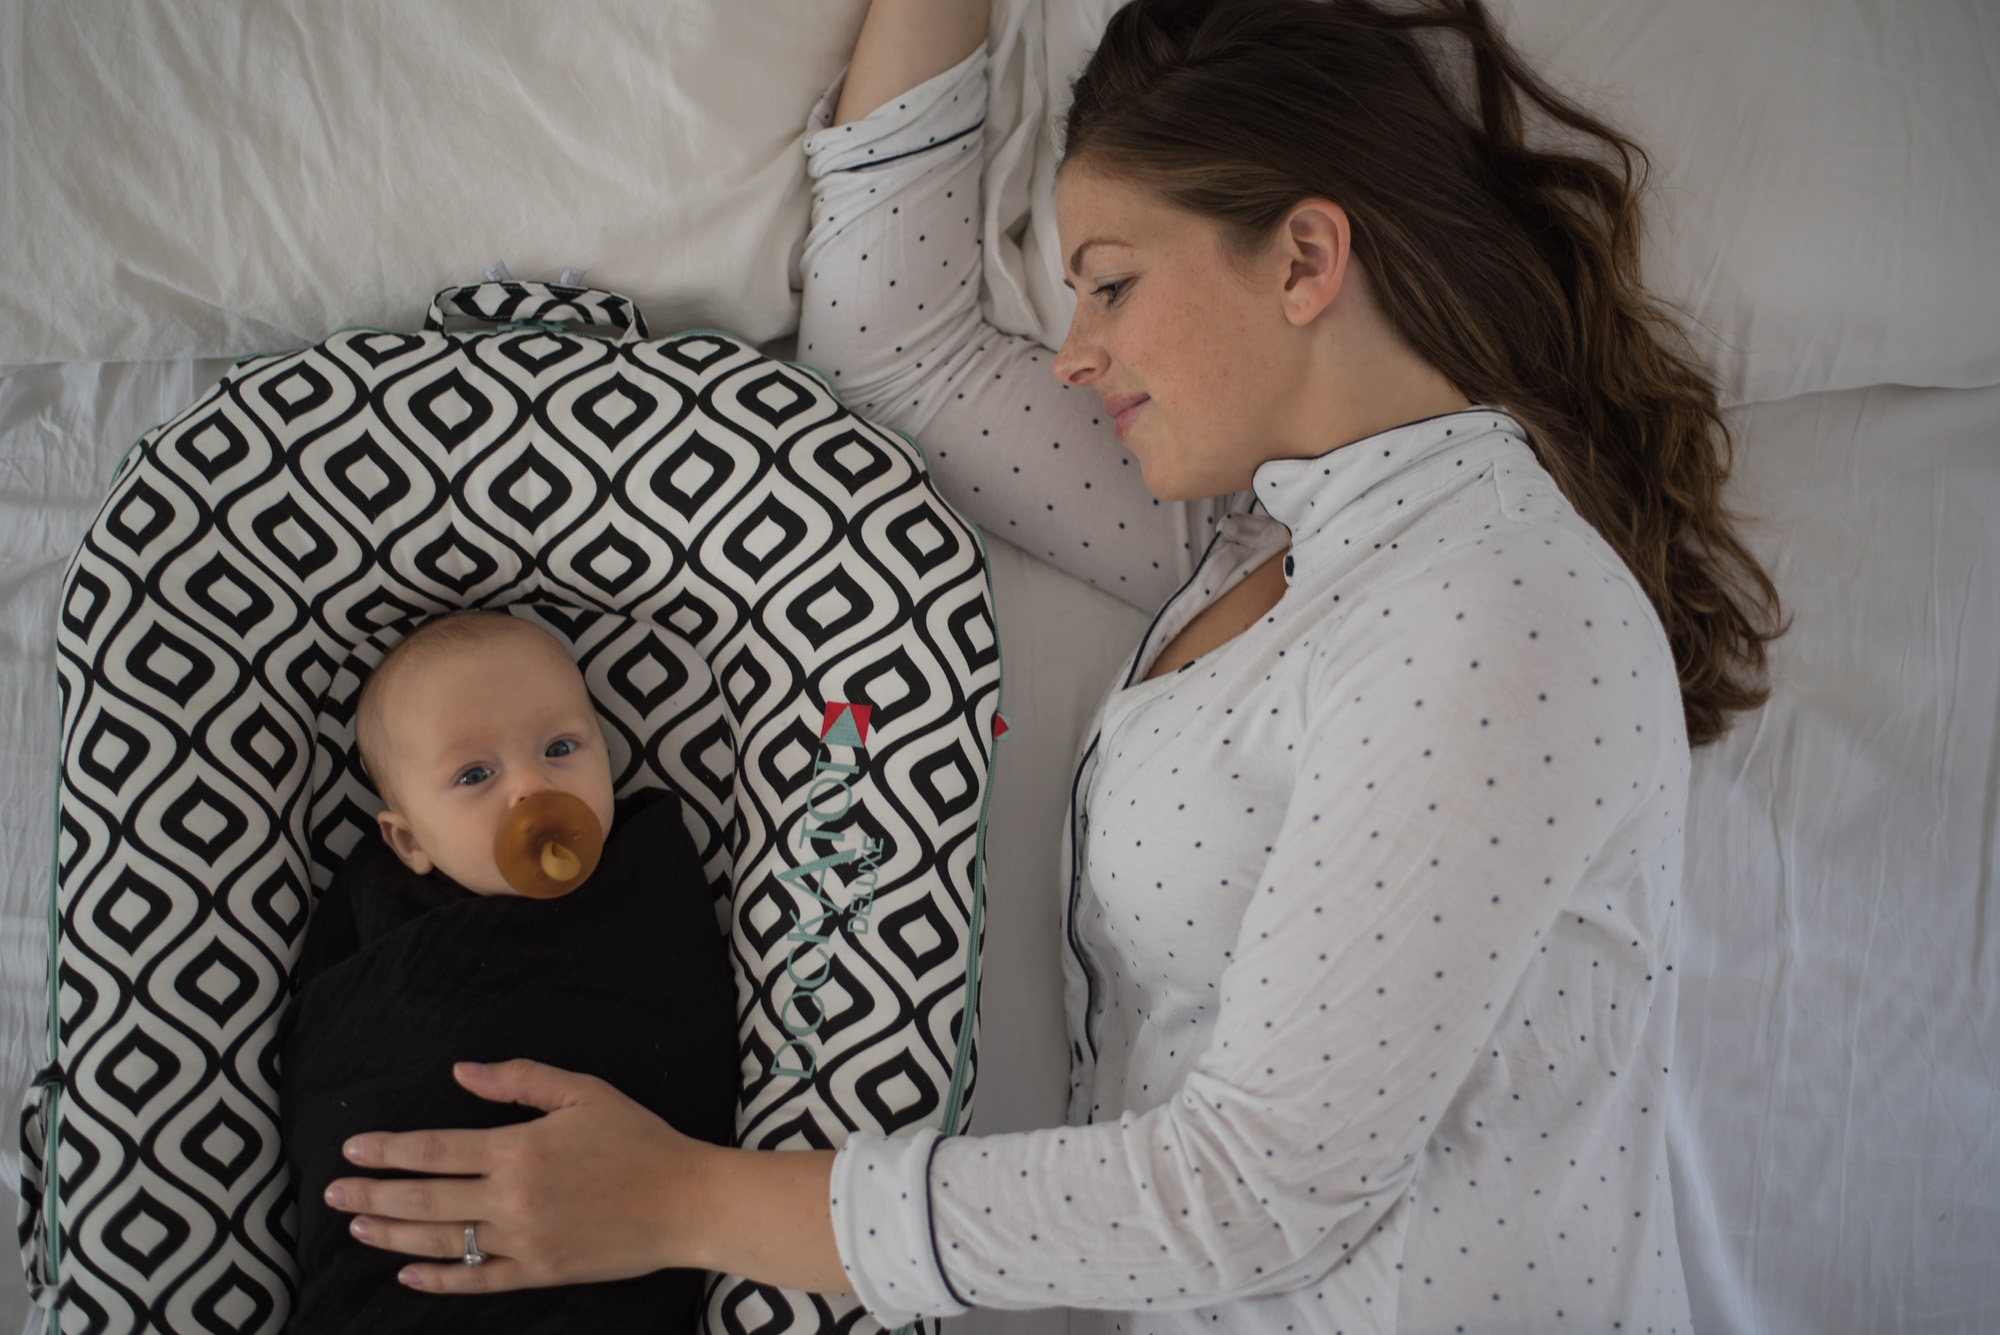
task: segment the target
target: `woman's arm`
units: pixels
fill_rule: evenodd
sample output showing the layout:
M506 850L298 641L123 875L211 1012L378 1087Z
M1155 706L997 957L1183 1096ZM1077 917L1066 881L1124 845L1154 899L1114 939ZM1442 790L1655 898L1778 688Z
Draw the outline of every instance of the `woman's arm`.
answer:
M864 21L833 118L835 126L859 119L896 96L955 66L983 44L987 25L989 0L874 0Z
M1189 575L1223 514L1247 507L1247 496L1162 505L1147 492L1139 466L1118 441L1094 391L1062 387L1052 375L1052 353L1037 342L1000 333L981 318L983 122L987 104L983 62L975 56L884 103L861 120L837 124L824 103L805 147L814 184L814 222L805 247L799 357L823 372L845 403L872 420L909 432L921 441L946 498L979 526L1138 607L1154 609Z
M361 1168L431 1174L419 1179L342 1178L327 1188L328 1204L356 1214L353 1231L368 1245L435 1261L408 1265L399 1276L410 1287L436 1293L470 1293L624 1278L668 1267L696 1267L814 1292L848 1292L827 1203L833 1152L731 1150L688 1138L602 1081L524 1060L486 1066L462 1062L453 1072L463 1086L482 1098L542 1109L546 1116L502 1129L358 1135L344 1148L349 1160ZM477 1268L463 1265L464 1228L471 1222L488 1261Z

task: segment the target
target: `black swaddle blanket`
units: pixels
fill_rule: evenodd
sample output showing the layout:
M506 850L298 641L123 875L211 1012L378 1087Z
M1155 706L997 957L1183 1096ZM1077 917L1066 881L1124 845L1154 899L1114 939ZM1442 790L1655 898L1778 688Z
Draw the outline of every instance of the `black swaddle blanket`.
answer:
M476 896L439 874L414 875L377 839L364 840L338 872L311 919L282 1036L281 1122L297 1197L301 1288L287 1332L479 1332L483 1335L543 1335L573 1331L690 1331L696 1329L702 1277L697 1271L668 1271L621 1282L474 1296L427 1295L404 1288L394 1276L411 1258L360 1245L347 1233L348 1216L324 1204L324 1188L353 1171L340 1154L345 1139L362 1131L490 1127L530 1120L539 1110L479 1100L451 1079L452 1063L527 1058L605 1079L688 1135L717 1144L730 1144L737 1083L734 986L709 887L674 794L654 790L620 801L601 864L582 888L555 900Z

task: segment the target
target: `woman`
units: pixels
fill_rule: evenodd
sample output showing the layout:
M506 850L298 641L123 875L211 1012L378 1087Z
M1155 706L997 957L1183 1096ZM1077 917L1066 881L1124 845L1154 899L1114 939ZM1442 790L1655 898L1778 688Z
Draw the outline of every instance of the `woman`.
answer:
M1632 145L1548 92L1498 40L1474 0L1388 14L1351 0L1144 0L1118 13L1076 91L1056 198L1075 322L1056 356L980 326L974 306L980 64L983 6L876 0L833 119L808 145L818 189L801 344L857 408L925 433L943 484L981 524L1137 600L1172 596L1099 712L1074 790L1066 922L1073 1081L1069 1128L991 1138L857 1138L837 1154L727 1151L690 1143L593 1082L521 1063L461 1074L471 1090L552 1110L513 1131L361 1137L354 1161L466 1179L335 1184L372 1243L455 1261L471 1219L491 1263L412 1265L406 1281L437 1292L573 1281L693 1264L811 1290L854 1290L887 1322L978 1305L1104 1308L1109 1330L1687 1329L1662 1130L1687 750L1754 703L1776 598L1718 508L1724 435L1710 381L1638 286ZM1523 143L1524 99L1589 150L1544 154Z

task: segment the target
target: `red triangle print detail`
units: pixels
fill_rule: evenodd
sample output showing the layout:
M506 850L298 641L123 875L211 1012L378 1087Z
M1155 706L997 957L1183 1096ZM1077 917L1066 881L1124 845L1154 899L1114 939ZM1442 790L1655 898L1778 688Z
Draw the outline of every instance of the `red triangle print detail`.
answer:
M829 702L825 707L822 726L819 736L823 741L840 721L847 716L854 730L854 745L865 744L872 706L845 702Z

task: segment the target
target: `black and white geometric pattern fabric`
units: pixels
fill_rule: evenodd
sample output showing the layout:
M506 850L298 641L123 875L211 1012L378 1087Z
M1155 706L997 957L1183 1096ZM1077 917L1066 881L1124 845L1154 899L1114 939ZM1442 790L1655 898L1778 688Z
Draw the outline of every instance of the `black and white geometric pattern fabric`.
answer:
M135 446L67 576L58 616L62 742L51 952L51 1063L23 1112L22 1246L39 1301L56 1305L64 1331L275 1332L291 1306L291 1200L277 1132L275 1032L306 919L334 864L375 826L351 731L360 678L413 623L444 608L502 607L544 625L572 648L607 724L618 792L667 781L680 790L726 917L737 970L742 1069L738 1143L765 1148L839 1146L854 1128L964 1127L970 1109L985 812L1001 679L995 623L980 537L938 497L916 445L851 415L814 375L715 332L649 340L629 301L578 288L505 281L440 293L422 333L347 330L304 352L244 359L199 403ZM712 1287L706 1317L716 1333L880 1329L855 1303L722 1279ZM452 315L488 323L447 333Z

